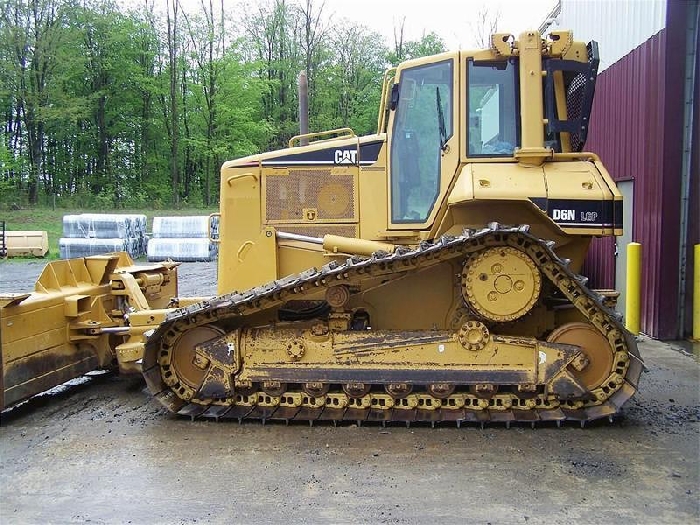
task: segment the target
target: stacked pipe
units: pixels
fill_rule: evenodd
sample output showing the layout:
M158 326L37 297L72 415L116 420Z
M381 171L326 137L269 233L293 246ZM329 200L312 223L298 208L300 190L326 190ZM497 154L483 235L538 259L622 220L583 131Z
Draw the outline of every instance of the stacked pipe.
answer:
M154 217L152 237L148 242L147 251L147 257L149 261L161 261L170 259L181 262L208 261L215 260L218 254L218 245L210 239L218 239L218 216L172 216L170 217Z
M126 251L134 258L138 257L144 253L146 248L146 216L135 214L98 214L87 213L76 215L64 215L63 220L63 236L59 241L60 258L72 258L89 256L118 251Z

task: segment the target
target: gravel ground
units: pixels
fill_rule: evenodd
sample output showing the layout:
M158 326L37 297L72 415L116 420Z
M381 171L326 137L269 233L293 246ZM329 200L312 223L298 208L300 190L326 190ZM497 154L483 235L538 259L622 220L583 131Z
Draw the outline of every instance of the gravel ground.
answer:
M697 523L700 518L700 367L694 358L658 341L643 339L639 347L650 371L642 375L639 394L626 405L623 416L613 423L597 423L582 429L577 426L503 427L406 426L303 425L191 421L169 415L149 397L141 380L108 374L96 375L32 400L2 415L0 430L0 523L287 523L291 522L314 523ZM205 295L215 290L215 265L191 263L180 267L181 295ZM0 291L28 291L43 263L0 262Z
M35 282L46 265L46 261L40 260L0 260L0 293L15 292L29 292L33 290ZM216 262L192 262L181 264L178 268L178 280L180 296L197 296L201 297L216 294ZM146 262L137 262L137 264L150 264Z

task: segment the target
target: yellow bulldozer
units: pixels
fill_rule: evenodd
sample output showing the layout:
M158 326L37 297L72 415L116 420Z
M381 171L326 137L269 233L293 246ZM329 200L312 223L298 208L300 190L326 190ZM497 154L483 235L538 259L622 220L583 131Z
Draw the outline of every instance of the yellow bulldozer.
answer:
M490 49L452 52L408 61L385 73L376 135L357 137L349 128L293 137L288 148L226 162L221 169L218 296L178 298L176 263L135 266L124 253L59 261L47 265L33 293L0 296L3 408L91 369L117 367L123 373L142 373L151 393L172 412L192 417L329 421L525 422L611 419L635 392L643 365L634 341L614 311L617 292L589 289L579 273L592 237L621 235L622 197L597 155L584 151L598 64L597 44L574 41L571 32L556 31L544 38L533 30L518 35L494 34Z

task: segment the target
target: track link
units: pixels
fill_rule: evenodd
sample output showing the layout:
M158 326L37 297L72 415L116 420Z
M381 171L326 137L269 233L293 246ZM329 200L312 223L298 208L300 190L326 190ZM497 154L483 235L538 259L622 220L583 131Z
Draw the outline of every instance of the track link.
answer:
M303 421L351 421L359 423L370 421L385 423L389 421L420 422L446 422L484 424L489 422L524 423L576 421L583 426L586 422L603 418L613 418L628 399L634 395L643 366L633 336L622 326L618 314L604 306L602 297L585 287L586 279L570 271L566 260L560 259L553 251L553 244L531 235L527 226L507 227L492 222L486 229L466 230L459 236L444 236L434 242L424 242L414 248L399 248L392 254L377 252L368 258L352 257L341 263L335 262L240 293L227 294L172 312L148 339L143 360L143 373L150 391L169 410L184 416L218 419ZM164 381L163 363L174 341L190 330L225 323L228 330L245 326L249 316L277 307L288 301L302 299L337 284L356 283L381 275L390 279L452 259L465 257L490 246L509 246L525 252L535 263L540 272L557 288L610 343L614 353L613 366L607 379L590 392L589 400L562 401L546 393L521 397L516 393L498 393L487 398L462 390L440 398L424 393L409 394L398 399L387 394L372 392L356 397L349 396L336 384L327 393L314 397L303 391L301 385L289 384L285 392L276 395L260 390L247 393L208 392L205 396L177 384L173 387Z

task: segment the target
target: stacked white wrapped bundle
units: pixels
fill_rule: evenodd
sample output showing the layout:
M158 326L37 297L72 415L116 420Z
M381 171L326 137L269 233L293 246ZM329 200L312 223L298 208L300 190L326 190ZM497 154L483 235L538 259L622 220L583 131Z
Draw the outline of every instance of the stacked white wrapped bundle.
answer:
M153 217L153 238L209 238L210 224L210 216L170 216L166 217Z
M97 214L87 213L76 215L64 215L63 220L63 236L59 241L60 257L65 258L81 257L100 254L116 251L126 251L134 258L144 254L146 246L146 216L131 214Z
M158 261L171 260L181 262L212 261L216 259L217 255L216 244L210 242L209 239L197 238L153 238L148 241L147 254L148 261Z
M147 219L146 215L140 214L132 214L124 216L131 220L131 229L134 235L128 239L131 241L132 249L140 255L146 254L147 243L148 239L146 234L147 230Z
M121 251L129 251L127 245L128 240L117 238L106 239L94 238L59 238L59 247L60 257L65 259L70 258L76 258Z
M218 217L200 216L171 216L167 217L154 217L152 237L148 242L147 251L147 257L149 261L161 261L169 259L181 262L208 261L215 260L218 254L218 244L210 242L210 233L213 238L218 238Z

